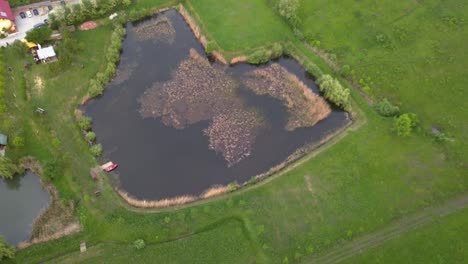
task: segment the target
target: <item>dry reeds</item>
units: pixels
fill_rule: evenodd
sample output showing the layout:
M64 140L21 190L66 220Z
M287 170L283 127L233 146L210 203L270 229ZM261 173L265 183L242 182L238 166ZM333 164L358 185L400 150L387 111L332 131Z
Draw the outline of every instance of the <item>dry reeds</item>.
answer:
M228 186L224 186L220 185L219 186L215 186L205 191L200 197L200 198L205 199L221 195L226 193L230 191L229 187Z
M80 232L82 227L79 223L73 223L68 225L61 230L55 233L50 235L32 239L28 241L20 242L17 247L19 249L23 249L30 246L34 244L46 242L60 238L66 236L76 233Z
M311 89L304 84L298 77L288 71L278 64L273 64L268 67L254 70L252 73L247 73L243 79L244 84L251 90L257 94L264 95L266 94L277 99L281 100L288 109L290 116L286 128L289 132L297 128L306 127L310 127L326 117L331 113L331 109L327 102L320 96L313 93Z
M142 208L161 208L179 205L186 204L194 201L198 198L197 197L191 196L182 196L168 199L164 199L155 201L139 200L130 196L129 194L121 190L117 190L117 192L120 196L123 199L129 204L135 207Z

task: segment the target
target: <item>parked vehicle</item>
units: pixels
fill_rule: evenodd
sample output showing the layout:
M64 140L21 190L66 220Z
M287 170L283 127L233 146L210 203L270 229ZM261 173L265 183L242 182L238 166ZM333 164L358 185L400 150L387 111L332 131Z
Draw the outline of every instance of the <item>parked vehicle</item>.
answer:
M32 11L27 10L29 11L26 11L26 15L29 19L30 18L33 16L31 12Z
M44 27L48 26L44 23L38 23L33 26L35 28Z
M19 14L22 19L26 18L26 16L25 12L20 12Z
M37 9L33 9L33 11L34 15L38 16L39 15L39 11Z

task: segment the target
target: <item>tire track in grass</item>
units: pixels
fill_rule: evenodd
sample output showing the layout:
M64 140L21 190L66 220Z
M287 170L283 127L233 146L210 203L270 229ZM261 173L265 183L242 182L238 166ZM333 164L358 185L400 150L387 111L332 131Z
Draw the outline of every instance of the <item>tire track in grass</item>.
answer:
M468 192L451 200L440 206L426 208L417 213L392 223L387 227L375 233L369 234L354 240L340 247L321 255L313 256L307 260L307 262L329 264L338 263L346 259L363 252L364 251L381 245L393 238L424 226L438 219L468 207Z

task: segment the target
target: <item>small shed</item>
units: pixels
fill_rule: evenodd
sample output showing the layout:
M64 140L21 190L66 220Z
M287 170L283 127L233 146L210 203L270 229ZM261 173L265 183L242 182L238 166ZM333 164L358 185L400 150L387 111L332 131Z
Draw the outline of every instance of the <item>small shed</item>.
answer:
M3 134L0 133L0 156L4 156L5 154L5 152L7 144L7 136Z
M40 47L37 51L37 56L42 62L46 62L48 61L56 58L56 54L52 46L48 46L50 47L42 48Z

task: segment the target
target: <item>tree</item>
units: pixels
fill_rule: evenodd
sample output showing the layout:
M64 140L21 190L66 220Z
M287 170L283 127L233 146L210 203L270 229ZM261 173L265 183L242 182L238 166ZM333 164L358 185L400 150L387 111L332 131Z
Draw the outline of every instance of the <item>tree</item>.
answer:
M281 16L282 16L290 23L294 26L296 26L298 22L297 11L299 7L299 0L280 0L278 5L278 9Z
M102 150L103 152L102 145L100 144L95 145L91 146L90 150L92 155L96 157L98 157L102 155Z
M9 258L13 258L15 253L14 248L10 246L7 244L2 236L0 236L0 261Z
M2 177L10 179L18 172L18 167L8 158L4 157L0 157L0 177Z
M415 125L415 121L413 119L410 114L405 113L396 118L394 122L394 129L398 135L399 136L403 137L407 137L411 135L412 130Z
M35 28L31 30L26 33L26 38L28 41L41 44L51 36L52 32L52 31L50 28L46 27L38 27L40 28Z

